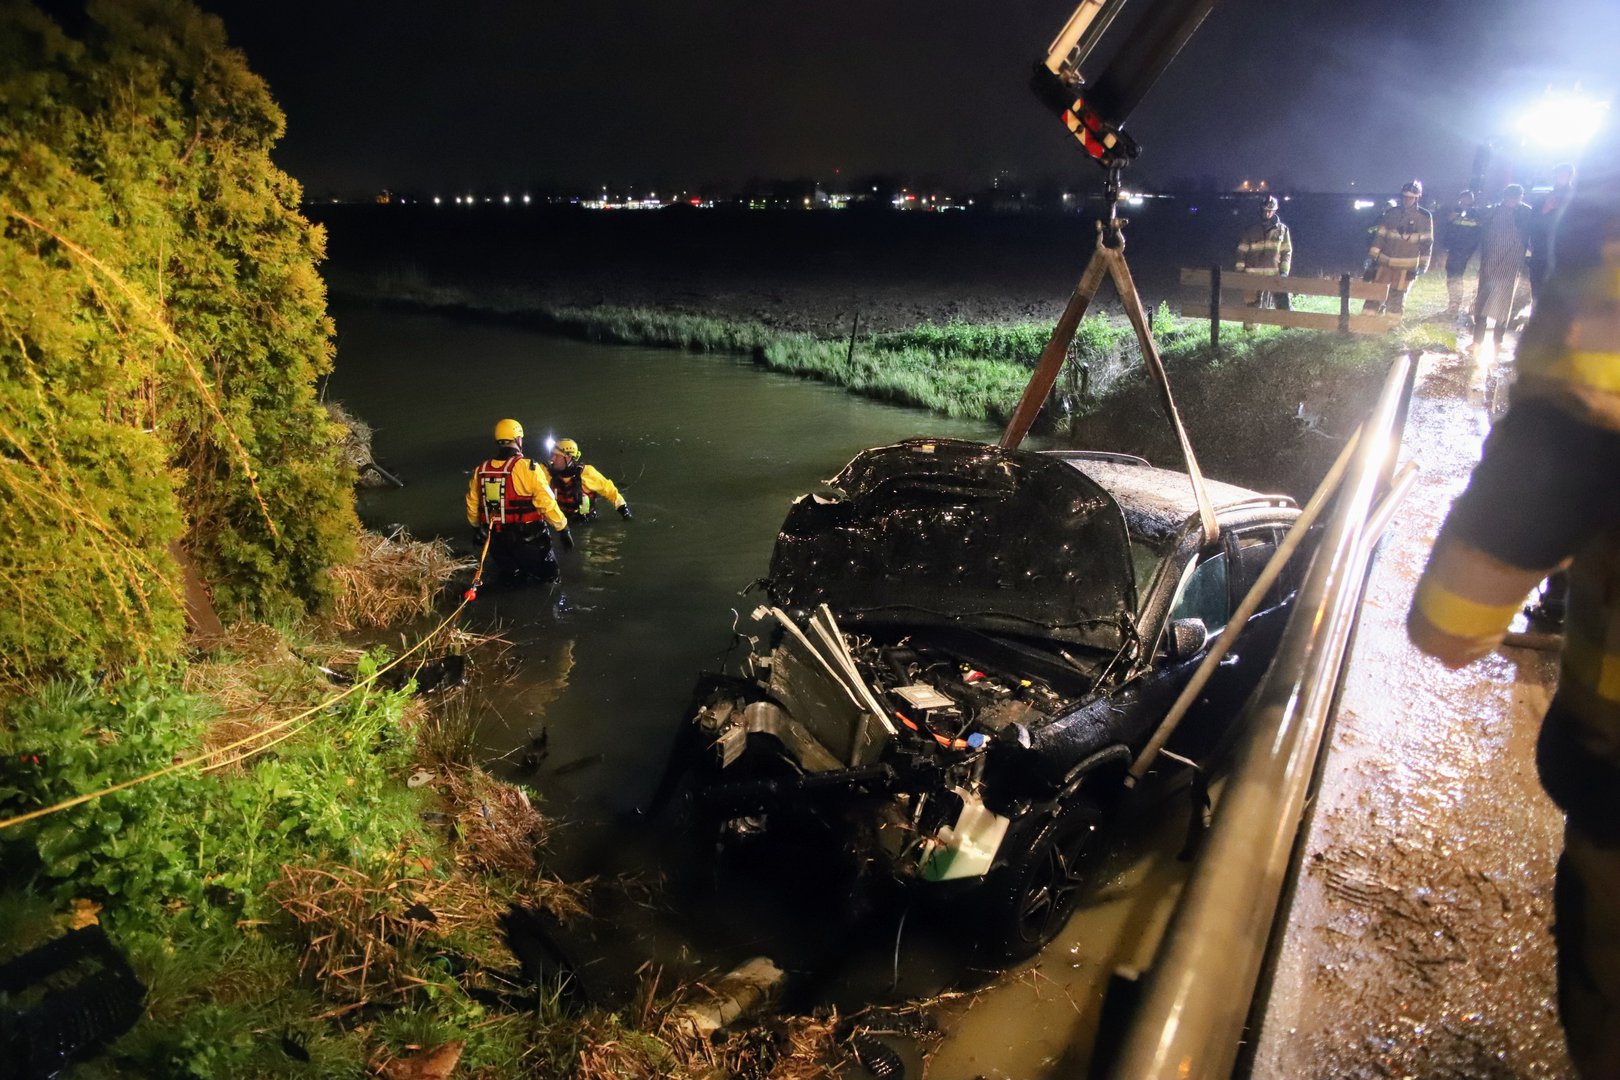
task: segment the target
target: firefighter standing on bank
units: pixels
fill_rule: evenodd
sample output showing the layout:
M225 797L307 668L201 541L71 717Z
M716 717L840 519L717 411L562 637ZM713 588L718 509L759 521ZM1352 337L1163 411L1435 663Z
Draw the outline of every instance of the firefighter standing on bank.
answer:
M571 517L589 521L597 516L597 500L606 500L626 520L632 519L632 514L627 502L612 481L595 468L582 462L582 453L576 441L565 437L555 443L548 467L550 482L558 504Z
M497 454L476 467L466 495L467 520L476 529L480 542L488 541L486 564L491 568L493 580L508 585L522 584L528 577L542 583L557 579L558 569L547 525L556 530L565 549L574 546L567 519L547 484L544 475L522 451L523 428L516 420L502 419L494 426Z
M1537 739L1537 766L1542 785L1566 815L1565 843L1554 892L1560 1013L1572 1059L1584 1080L1620 1077L1620 149L1613 133L1585 165L1597 178L1574 199L1554 235L1550 275L1520 342L1513 406L1492 431L1469 486L1449 512L1417 591L1407 625L1415 645L1457 668L1493 650L1534 586L1556 568L1568 564L1570 581L1558 686Z
M1268 195L1261 205L1261 218L1248 226L1243 233L1237 247L1235 268L1239 271L1273 272L1285 278L1290 272L1293 251L1290 230L1277 216L1279 204L1275 197ZM1249 294L1248 306L1263 306L1268 295L1272 297L1278 310L1290 310L1290 298L1286 292L1264 293Z
M1389 295L1383 310L1396 314L1403 313L1405 295L1413 280L1428 269L1432 253L1434 236L1432 213L1418 205L1423 190L1421 182L1414 179L1401 188L1401 203L1387 210L1373 231L1372 242L1367 255L1368 271L1363 280L1389 285ZM1375 313L1379 306L1371 299L1364 303L1363 313Z

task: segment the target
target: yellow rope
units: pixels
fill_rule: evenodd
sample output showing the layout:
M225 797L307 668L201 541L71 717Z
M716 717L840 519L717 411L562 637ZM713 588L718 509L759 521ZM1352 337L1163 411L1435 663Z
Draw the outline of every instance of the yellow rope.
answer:
M400 664L440 634L471 601L465 597L436 627L415 644L365 679L357 681L340 693L289 718L263 728L241 739L135 778L43 808L0 821L0 830L41 818L142 784L202 763L296 725L294 729L272 740L263 742L226 761L204 766L203 772L244 760L299 733L311 724L316 714L342 701L358 690L369 688L378 677ZM474 579L481 575L489 544L487 536Z

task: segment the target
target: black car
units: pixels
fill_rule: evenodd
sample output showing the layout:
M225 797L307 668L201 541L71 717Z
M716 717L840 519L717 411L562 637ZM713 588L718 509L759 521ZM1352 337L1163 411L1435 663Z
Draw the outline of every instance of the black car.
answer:
M819 492L795 500L776 542L745 676L705 675L694 699L693 732L702 748L693 800L730 834L794 834L785 825L814 823L883 871L974 906L972 923L995 954L1011 959L1035 952L1061 929L1084 884L1086 856L1120 808L1121 779L1299 513L1292 500L1207 481L1219 536L1206 544L1188 476L1121 455L1010 450L967 441L917 439L862 452ZM1169 746L1185 755L1207 754L1270 661L1294 587L1286 573L1262 603Z

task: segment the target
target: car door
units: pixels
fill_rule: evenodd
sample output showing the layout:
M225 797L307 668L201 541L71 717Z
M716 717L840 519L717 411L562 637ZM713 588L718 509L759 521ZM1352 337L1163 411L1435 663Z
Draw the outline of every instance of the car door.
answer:
M1269 665L1286 618L1286 602L1293 592L1294 574L1286 571L1269 589L1227 650L1170 745L1179 752L1195 757L1207 752L1227 729ZM1172 606L1171 618L1203 618L1209 635L1205 648L1192 662L1196 667L1207 653L1275 553L1282 531L1272 522L1227 529L1222 535L1219 553L1209 554L1197 565Z

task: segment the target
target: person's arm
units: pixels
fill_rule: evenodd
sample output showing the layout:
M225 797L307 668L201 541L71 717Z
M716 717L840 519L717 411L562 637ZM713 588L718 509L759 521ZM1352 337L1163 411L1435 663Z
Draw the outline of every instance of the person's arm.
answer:
M1291 269L1292 252L1291 232L1287 225L1281 225L1278 259L1278 272L1280 276L1288 276Z
M1531 590L1555 568L1523 569L1495 558L1450 531L1443 531L1420 581L1406 624L1411 641L1423 652L1439 659L1450 668L1460 668L1496 650Z
M1612 527L1620 492L1612 467L1616 435L1582 422L1549 401L1532 399L1516 406L1494 429L1467 489L1452 507L1420 582L1407 621L1413 644L1455 668L1493 651L1534 586L1604 528Z
M1377 223L1370 231L1370 243L1367 258L1377 265L1381 265L1387 261L1382 254L1382 245L1387 235L1387 231L1385 222L1388 216L1387 212Z
M476 527L479 523L480 513L480 500L479 496L477 471L476 468L469 482L466 498L466 511L468 524Z
M1235 269L1240 272L1245 271L1247 267L1248 256L1252 246L1249 238L1249 234L1246 230L1238 243L1235 264Z
M1423 225L1423 230L1419 236L1419 253L1417 269L1417 273L1422 274L1428 271L1432 255L1434 239L1433 217L1428 211L1420 209Z
M584 490L593 496L607 499L616 510L622 508L627 502L610 480L592 465L584 465L581 474L581 482Z

